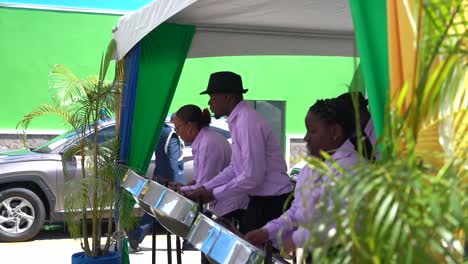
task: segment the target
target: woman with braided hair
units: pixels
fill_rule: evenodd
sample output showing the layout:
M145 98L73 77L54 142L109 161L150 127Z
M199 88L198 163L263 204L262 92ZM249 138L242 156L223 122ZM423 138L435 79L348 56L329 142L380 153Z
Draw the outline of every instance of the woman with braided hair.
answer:
M183 192L195 189L199 187L216 176L225 168L229 165L231 158L231 147L228 141L220 134L210 129L211 116L208 108L202 111L198 106L189 104L182 107L175 113L174 123L175 129L178 134L184 141L192 144L194 180L190 183L184 186L178 186ZM208 208L210 211L231 221L238 222L242 216L245 208L247 207L248 199L247 195L243 194L230 197L230 198L209 203Z
M269 222L261 228L250 232L246 234L245 239L256 245L260 245L268 240L272 240L277 242L278 234L282 234L281 243L288 252L290 252L297 247L302 247L310 235L307 229L297 227L299 223L304 223L313 218L313 210L314 206L322 197L324 190L321 186L314 186L316 179L326 180L325 177L320 177L319 172L306 165L299 174L294 195L294 199L290 208L280 217ZM339 101L335 99L318 100L318 101L310 107L305 119L305 124L307 132L304 138L307 144L307 148L309 155L319 157L321 151L329 152L333 160L343 168L356 164L358 160L358 156L353 145L349 138L356 129L347 125L343 120L353 118L350 112L341 113L338 105ZM330 164L328 164L335 175L339 177L339 172ZM305 206L304 199L307 203L307 209L303 207Z

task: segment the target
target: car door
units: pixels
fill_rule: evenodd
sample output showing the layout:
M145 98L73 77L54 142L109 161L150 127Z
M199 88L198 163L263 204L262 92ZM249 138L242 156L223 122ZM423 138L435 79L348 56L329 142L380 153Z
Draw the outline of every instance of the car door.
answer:
M77 187L78 181L81 177L82 168L81 163L81 156L77 155L72 158L65 160L63 154L75 144L71 143L63 148L61 152L62 159L62 163L66 169L65 174L63 166L57 169L57 196L61 198L58 199L59 203L60 211L64 211L64 201L65 193L71 192ZM110 125L100 129L98 135L98 139L99 145L115 137L115 125ZM92 140L94 134L91 134L86 137L90 140Z

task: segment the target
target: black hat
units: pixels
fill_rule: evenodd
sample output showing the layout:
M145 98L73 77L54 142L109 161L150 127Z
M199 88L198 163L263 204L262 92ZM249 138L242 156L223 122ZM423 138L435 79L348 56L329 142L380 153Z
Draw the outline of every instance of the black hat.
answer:
M211 74L208 85L207 90L200 93L201 94L225 93L245 93L249 90L243 88L241 76L235 73L227 71L217 72Z

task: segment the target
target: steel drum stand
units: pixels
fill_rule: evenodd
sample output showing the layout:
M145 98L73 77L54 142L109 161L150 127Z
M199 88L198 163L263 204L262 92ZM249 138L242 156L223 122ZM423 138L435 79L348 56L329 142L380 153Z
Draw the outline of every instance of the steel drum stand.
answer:
M167 253L167 262L168 264L172 264L172 248L171 233L167 230L166 229L167 247L166 251ZM182 252L180 244L180 237L176 235L176 256L177 264L182 264ZM155 240L156 235L155 226L155 220L154 218L153 227L153 260L152 264L155 264L155 251L156 253ZM165 185L166 188L169 188L168 183L168 181Z
M172 264L172 248L171 237L171 233L168 231L166 231L167 241L167 256L168 264Z
M178 236L176 236L176 250L177 264L182 264L182 255L181 244L180 237Z
M172 242L171 237L172 235L168 230L166 234L167 236L167 256L168 264L172 264ZM182 253L180 241L180 237L178 236L176 236L176 258L177 264L182 264Z
M265 244L265 254L266 252L264 264L273 264L272 255L272 245L271 241L268 240Z
M211 263L208 260L208 259L205 254L201 251L200 250L201 254L201 264ZM198 203L199 211L199 213L204 213L204 209L203 204L200 200Z
M152 223L152 264L156 264L156 225L156 220L153 216Z

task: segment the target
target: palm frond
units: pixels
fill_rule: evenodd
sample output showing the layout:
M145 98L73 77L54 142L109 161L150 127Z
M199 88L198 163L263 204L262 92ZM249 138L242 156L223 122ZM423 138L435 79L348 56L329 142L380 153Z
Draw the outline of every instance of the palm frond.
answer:
M119 207L119 217L122 221L120 223L122 227L122 229L128 232L132 230L136 227L138 223L138 219L134 214L133 212L135 204L135 201L131 194L125 191L120 191L117 200L117 204Z
M467 17L466 8L468 4L460 0L429 0L425 1L414 1L416 9L413 14L418 17L417 60L414 80L408 80L398 94L394 95L386 111L384 133L378 141L381 146L381 159L374 163L358 164L354 169L340 170L336 164L331 165L342 173L342 177L333 177L331 170L325 163L333 164L329 154L322 155L325 160L311 159L308 163L329 180L319 183L314 183L313 188L323 188L322 202L316 204L312 211L314 217L301 226L312 232L306 247L313 247L313 263L461 263L466 253L463 246L468 230L468 196L468 172L467 168L468 148L468 85L466 42Z
M116 49L116 43L114 39L112 39L109 43L105 54L101 64L100 72L99 76L100 80L105 80L109 65L115 53Z
M456 239L445 232L461 226L466 205L460 197L461 191L455 192L451 187L456 187L460 180L459 175L451 174L447 169L439 177L415 171L406 171L407 166L404 162L390 162L384 166L380 164L369 164L365 167L359 167L351 174L344 174L342 179L338 179L332 184L327 184L326 200L334 201L331 209L329 204L325 203L317 204L320 218L310 222L309 230L313 231L309 243L316 248L332 248L342 244L341 250L345 250L354 260L359 259L365 262L373 262L371 257L376 256L383 260L407 258L416 263L438 263L440 259L434 260L431 256L434 252L455 260L455 255L460 254L459 248L456 253L446 250L444 243L453 243ZM406 253L409 248L417 246L410 241L417 241L419 248L412 248L413 254L400 256L399 252L404 249ZM330 222L330 210L335 211L334 220ZM454 217L452 211L457 208L459 214ZM321 231L316 226L329 226ZM446 230L437 230L439 226L447 227ZM453 197L448 204L446 197ZM447 218L451 218L451 224L447 224ZM328 257L335 259L336 255ZM317 261L323 260L323 255Z
M82 188L88 186L89 177L85 179L71 180L66 182L65 187L66 193L64 202L66 214L64 219L67 224L70 234L74 238L81 238L83 235L81 227L83 219L83 211L90 207L89 196L87 192L87 188Z
M34 119L45 115L53 115L61 117L64 121L65 126L70 126L70 120L72 120L73 116L66 108L60 107L54 105L46 104L42 104L34 110L29 113L23 117L23 119L18 122L16 128L26 130Z
M98 83L98 78L94 76L83 79L78 78L67 66L60 64L56 64L52 69L49 75L49 89L52 93L52 98L55 103L61 106L68 106L72 104L84 96L85 92L85 87L91 86Z
M67 126L77 134L77 140L70 143L63 155L63 164L67 190L65 200L65 220L72 236L83 239L82 247L87 256L98 256L108 253L111 243L114 203L121 198L122 194L117 191L123 176L128 168L124 165L118 164L119 142L116 137L102 144L99 139L100 119L100 113L103 108L112 114L116 112L120 98L119 83L105 80L106 75L115 47L113 40L109 45L105 55L101 61L99 77L78 78L70 69L63 65L56 65L52 70L49 76L49 82L53 104L42 105L29 113L17 124L17 128L27 129L32 121L39 116L52 115L60 117ZM124 210L123 214L119 212L124 227L131 227L136 221L132 214L133 205L126 199L119 203L118 210ZM103 222L109 220L109 226L107 231L101 228ZM101 248L101 238L104 234L106 238L105 248ZM88 213L91 217L91 225L89 229L86 220ZM76 171L80 171L81 175L75 175Z

